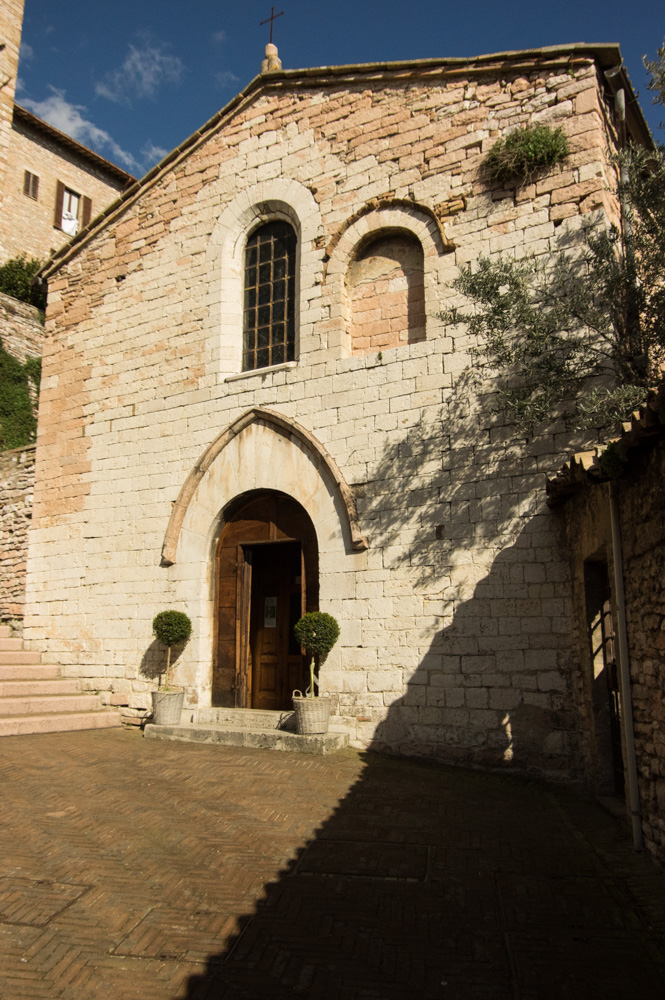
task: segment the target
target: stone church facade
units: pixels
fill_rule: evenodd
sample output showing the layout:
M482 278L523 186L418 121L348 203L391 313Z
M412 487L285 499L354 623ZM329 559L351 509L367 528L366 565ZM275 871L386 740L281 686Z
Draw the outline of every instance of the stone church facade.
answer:
M495 385L473 379L473 344L464 327L444 326L439 313L459 300L451 285L461 267L487 254L544 255L615 215L615 179L607 151L619 140L612 95L629 88L616 47L575 45L482 57L290 71L273 64L89 229L56 254L43 272L49 291L24 630L26 641L116 704L146 706L153 660L152 617L169 606L188 612L195 628L175 667L191 717L209 705L286 709L303 671L289 628L302 611L319 608L338 617L342 635L322 671L322 688L334 698L333 728L348 733L353 744L465 763L528 770L565 780L580 778L583 756L574 693L577 662L569 567L562 523L546 506L545 480L575 445L562 424L527 442L494 413ZM502 187L486 179L482 161L497 138L532 121L563 126L571 147L566 161L530 185ZM641 142L647 130L631 99L626 130Z

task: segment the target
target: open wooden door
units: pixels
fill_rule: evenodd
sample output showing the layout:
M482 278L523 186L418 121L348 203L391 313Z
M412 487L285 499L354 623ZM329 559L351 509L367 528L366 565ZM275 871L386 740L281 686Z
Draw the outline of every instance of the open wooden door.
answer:
M212 705L228 707L290 709L292 691L306 683L305 663L293 635L293 625L303 613L318 609L318 547L313 523L302 506L284 494L262 491L239 499L225 511L226 523L217 546L215 591L216 627L212 676Z

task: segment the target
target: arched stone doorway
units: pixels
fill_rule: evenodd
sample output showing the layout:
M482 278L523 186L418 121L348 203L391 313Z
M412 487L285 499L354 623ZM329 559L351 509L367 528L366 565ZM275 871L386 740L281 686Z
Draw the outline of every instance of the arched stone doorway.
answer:
M301 615L318 607L318 543L313 523L302 505L286 494L277 491L255 490L234 499L224 511L224 525L217 545L215 564L215 628L212 685L212 706L283 710L290 709L293 688L302 688L305 676L304 660L293 636L293 626Z

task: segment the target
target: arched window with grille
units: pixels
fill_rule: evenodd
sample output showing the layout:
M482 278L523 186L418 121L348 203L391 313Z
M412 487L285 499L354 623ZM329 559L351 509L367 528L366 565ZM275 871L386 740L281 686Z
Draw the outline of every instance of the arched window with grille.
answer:
M245 251L244 291L243 353L242 371L257 369L295 360L295 275L297 238L292 226L282 221L274 221L261 226L249 237Z

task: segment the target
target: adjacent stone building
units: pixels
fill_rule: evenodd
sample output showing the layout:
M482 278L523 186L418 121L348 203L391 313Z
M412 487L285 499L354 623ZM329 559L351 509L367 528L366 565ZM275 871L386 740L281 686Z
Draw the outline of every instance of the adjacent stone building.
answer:
M648 850L665 863L665 494L663 490L665 471L665 413L662 398L653 398L624 425L621 436L608 447L572 456L547 484L553 515L562 519L571 562L572 588L580 666L574 685L585 759L587 786L599 796L630 798L631 780L635 782L633 803L640 814L636 824ZM622 640L627 682L621 682Z
M14 103L24 7L24 0L5 0L0 7L0 263L19 256L44 260L85 226L135 180L129 174ZM0 472L0 620L20 627L22 617L28 527L33 494L34 448L30 447L24 452L12 452L2 457ZM23 363L28 357L40 357L44 330L37 310L0 292L0 342L5 350Z
M26 641L115 702L145 706L153 657L152 617L169 606L188 612L195 629L175 668L192 716L209 705L286 709L303 669L290 627L304 609L322 608L339 618L342 634L321 675L335 702L333 724L355 743L464 763L528 770L564 780L579 780L585 767L576 691L578 669L570 570L562 524L546 505L545 480L572 448L563 424L529 442L494 414L494 384L472 380L472 342L465 329L443 325L440 309L457 301L451 285L460 268L486 254L546 255L614 215L615 176L607 152L617 143L614 91L629 93L627 132L640 142L649 138L615 46L573 45L479 57L283 71L273 50L261 75L46 267L49 290L25 624ZM483 159L499 136L534 121L563 127L571 150L565 162L527 186L492 184L483 171Z
M0 262L20 255L45 260L52 251L59 248L118 197L135 180L128 173L46 123L15 103L15 95L24 5L24 0L5 0L0 9L0 72L2 83L0 90Z

